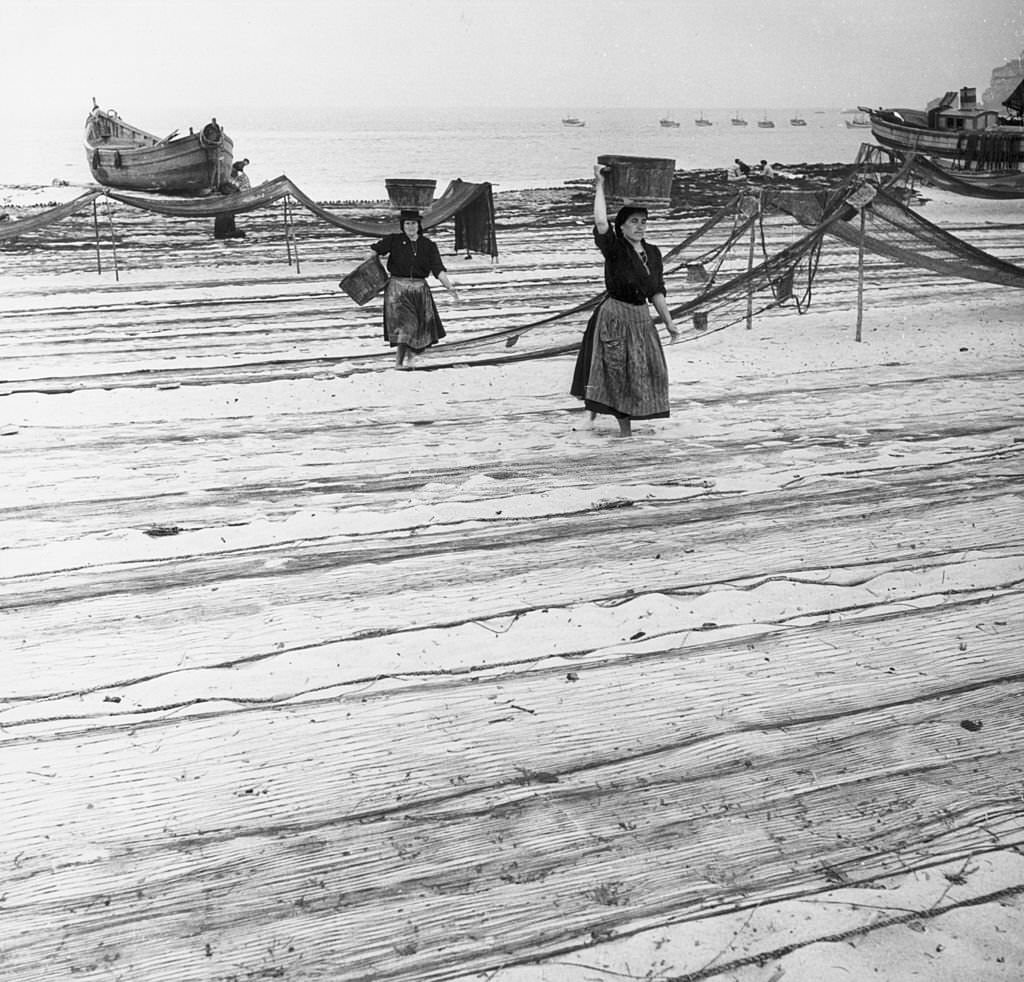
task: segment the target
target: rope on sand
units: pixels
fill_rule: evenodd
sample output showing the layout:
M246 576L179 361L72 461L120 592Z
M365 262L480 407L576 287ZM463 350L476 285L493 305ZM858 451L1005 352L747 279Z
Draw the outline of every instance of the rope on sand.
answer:
M695 972L677 976L666 976L661 982L698 982L751 965L763 966L798 950L817 944L842 942L855 937L863 937L880 929L932 919L957 910L981 905L1024 894L1024 884L1018 884L975 897L922 911L913 911L884 918L873 923L792 943L764 952L747 956L714 966L708 966Z

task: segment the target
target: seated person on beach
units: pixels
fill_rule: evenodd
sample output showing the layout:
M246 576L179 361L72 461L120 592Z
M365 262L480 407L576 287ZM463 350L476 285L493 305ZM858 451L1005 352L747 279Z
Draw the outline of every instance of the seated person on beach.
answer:
M751 172L751 167L740 159L735 157L734 164L742 177L749 177Z
M221 187L222 193L236 193L248 190L252 187L249 177L243 171L249 162L248 157L244 159L233 163L230 178ZM214 239L239 238L245 237L245 232L236 228L234 212L219 213L215 218L214 233Z
M762 177L771 178L775 176L775 172L771 164L769 164L766 160L762 159L760 162L759 173Z
M420 214L414 210L402 210L400 214L400 232L386 235L370 247L375 256L387 256L387 270L389 275L384 294L384 338L396 351L396 367L405 370L412 369L415 357L444 337L446 333L427 281L427 276L434 275L458 302L459 295L448 276L437 245L423 234Z

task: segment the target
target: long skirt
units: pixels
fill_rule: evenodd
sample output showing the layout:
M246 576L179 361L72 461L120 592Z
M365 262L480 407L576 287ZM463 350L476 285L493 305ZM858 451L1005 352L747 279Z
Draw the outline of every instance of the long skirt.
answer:
M669 416L667 366L659 337L646 305L632 305L608 297L599 306L588 323L577 359L570 393L583 400L590 411L635 419L663 418Z
M402 344L419 353L434 344L446 335L430 289L425 280L399 277L391 277L386 284L384 295L384 337L392 347Z

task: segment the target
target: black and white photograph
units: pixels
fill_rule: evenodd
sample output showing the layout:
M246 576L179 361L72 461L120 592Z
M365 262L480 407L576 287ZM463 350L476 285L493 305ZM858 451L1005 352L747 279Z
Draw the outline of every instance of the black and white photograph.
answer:
M0 77L8 129L0 164L0 982L1022 982L1024 966L1024 8L1018 0L780 0L0 0Z

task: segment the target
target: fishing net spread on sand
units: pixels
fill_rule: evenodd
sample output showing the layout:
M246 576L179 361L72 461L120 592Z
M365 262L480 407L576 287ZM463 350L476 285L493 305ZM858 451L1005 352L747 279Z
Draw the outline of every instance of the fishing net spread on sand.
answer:
M248 190L233 193L191 198L103 188L90 191L69 202L25 218L0 223L0 241L10 240L61 221L84 209L102 197L136 209L170 217L193 218L214 218L223 212L244 213L266 207L284 198L291 198L324 222L350 233L377 237L399 230L398 218L392 215L378 220L360 220L337 214L314 201L286 176L282 175ZM422 212L423 228L429 228L455 219L457 248L497 257L492 187L488 182L476 183L453 180L434 203Z
M733 198L664 253L666 276L672 278L671 296L690 295L672 308L673 319L693 318L689 341L708 335L708 317L713 316L715 331L777 306L789 303L802 313L809 308L826 240L831 237L853 247L944 276L1009 286L1024 286L1024 269L978 248L921 217L903 201L920 162L912 155L901 157L864 146L855 167L838 187L794 191L780 185L751 186ZM0 223L0 241L45 228L105 199L170 217L210 218L224 211L248 212L284 199L299 204L327 224L356 235L380 235L398 229L395 217L386 214L376 221L342 216L314 201L284 175L243 192L190 199L109 189L93 189L72 201L27 218ZM422 214L425 228L455 220L457 247L497 255L492 186L452 180L443 194ZM570 328L604 299L603 291L525 322L451 343L449 349L470 350L499 341L512 348L524 335L543 329L532 352L516 352L515 358L552 356L575 348L579 337L546 330L557 325ZM789 242L780 248L779 218L790 220Z

